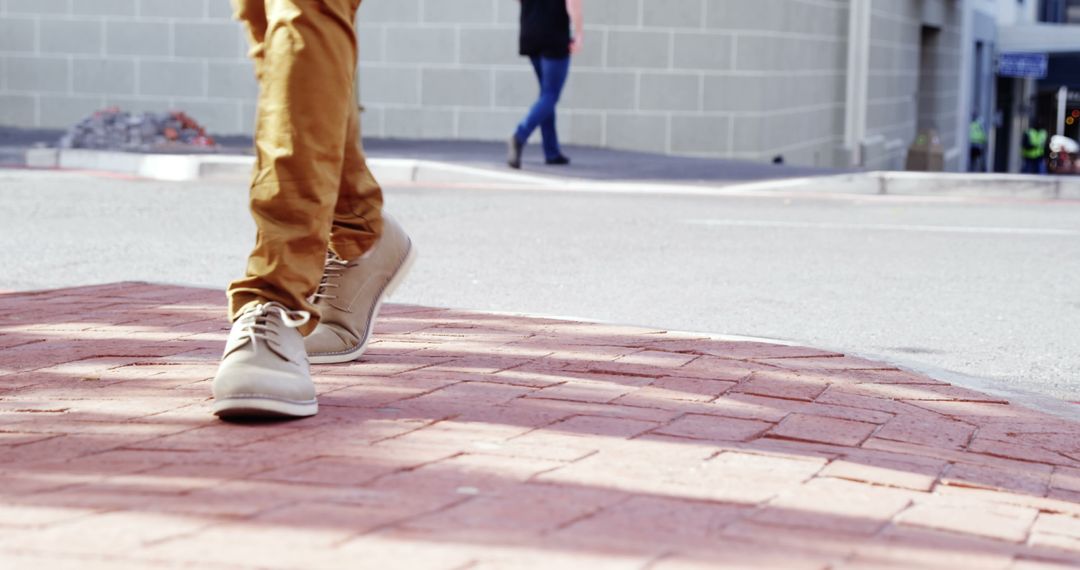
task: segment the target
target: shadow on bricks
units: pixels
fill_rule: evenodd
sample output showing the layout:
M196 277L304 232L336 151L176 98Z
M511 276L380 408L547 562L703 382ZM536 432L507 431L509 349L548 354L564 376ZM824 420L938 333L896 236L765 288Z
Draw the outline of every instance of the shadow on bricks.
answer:
M100 566L135 569L159 564L247 568L351 568L358 560L373 568L882 568L1067 568L1080 564L1080 425L875 362L808 348L725 341L657 330L398 305L386 306L369 350L360 363L312 368L320 391L321 414L298 422L243 424L221 423L209 413L210 385L228 329L222 292L137 283L0 295L0 567Z

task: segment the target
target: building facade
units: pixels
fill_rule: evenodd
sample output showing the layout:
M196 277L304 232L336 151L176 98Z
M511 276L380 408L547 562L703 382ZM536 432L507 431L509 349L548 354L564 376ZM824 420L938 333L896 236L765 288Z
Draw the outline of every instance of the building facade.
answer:
M995 94L992 169L1001 172L1018 172L1021 164L1021 142L1025 131L1037 121L1048 128L1050 134L1080 139L1080 29L1080 0L997 0L999 40L997 47L999 64ZM1042 62L1042 67L1018 73L1003 66L1004 61L1017 59Z
M948 170L965 169L970 112L992 115L992 70L996 0L584 0L587 25L584 51L576 57L558 118L566 143L684 155L768 161L779 155L793 165L902 169L908 147L921 129L935 129L944 145ZM0 0L0 126L65 128L98 108L115 105L131 111L183 109L218 134L249 134L252 128L256 88L239 25L231 21L228 0ZM513 0L363 0L358 19L360 54L359 95L367 137L504 140L535 96L536 86L528 63L517 55L516 32L519 3Z

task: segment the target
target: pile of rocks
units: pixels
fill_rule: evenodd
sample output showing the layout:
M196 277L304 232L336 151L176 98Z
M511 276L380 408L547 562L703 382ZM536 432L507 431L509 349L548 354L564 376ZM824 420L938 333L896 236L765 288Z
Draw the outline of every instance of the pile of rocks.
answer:
M172 111L165 113L152 113L132 114L113 106L94 113L71 128L61 139L59 144L61 148L79 148L103 150L150 151L185 149L213 149L216 145L214 139L206 134L205 129L196 121L182 111Z

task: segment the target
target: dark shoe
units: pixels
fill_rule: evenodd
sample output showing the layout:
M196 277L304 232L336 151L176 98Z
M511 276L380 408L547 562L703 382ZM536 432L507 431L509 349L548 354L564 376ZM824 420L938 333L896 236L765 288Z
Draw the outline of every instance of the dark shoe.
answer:
M515 136L511 136L507 143L508 149L508 153L507 162L510 167L514 169L521 169L521 155L524 144L518 141L515 134Z
M550 159L546 159L546 165L570 165L570 159L562 154L558 156Z

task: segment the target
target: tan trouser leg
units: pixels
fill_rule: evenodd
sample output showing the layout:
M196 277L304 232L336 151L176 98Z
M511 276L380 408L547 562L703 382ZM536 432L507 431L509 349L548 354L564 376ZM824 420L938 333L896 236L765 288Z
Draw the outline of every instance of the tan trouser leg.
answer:
M350 105L343 169L331 232L331 248L339 257L349 260L359 257L371 247L382 233L382 219L381 214L383 202L381 188L368 168L362 147L358 106Z
M346 258L358 257L377 240L381 227L381 191L366 168L359 141L358 116L354 92L356 61L356 40L353 22L359 0L233 0L237 17L247 25L260 86L255 138L256 164L251 189L251 211L257 227L256 246L250 256L245 277L229 285L230 311L234 318L251 304L276 301L290 308L310 311L314 318L302 331L305 335L314 329L320 315L308 298L318 287L332 231L334 251Z

